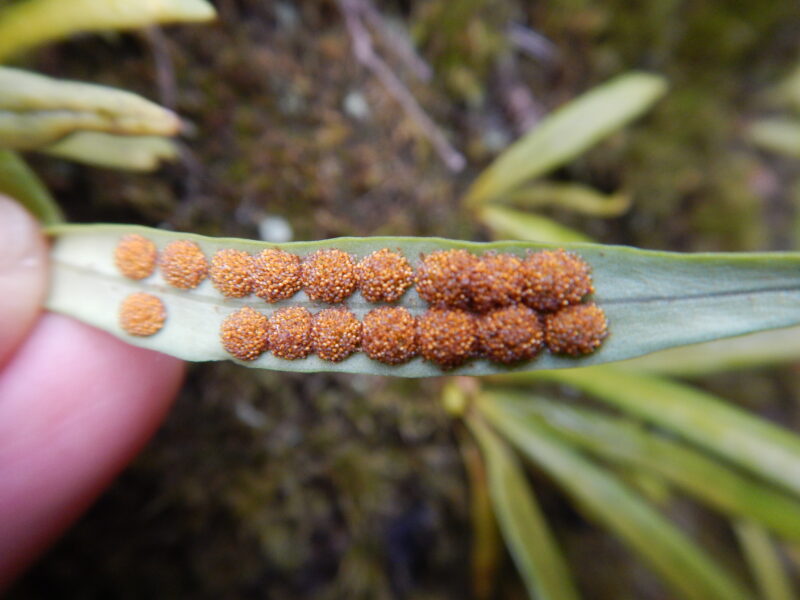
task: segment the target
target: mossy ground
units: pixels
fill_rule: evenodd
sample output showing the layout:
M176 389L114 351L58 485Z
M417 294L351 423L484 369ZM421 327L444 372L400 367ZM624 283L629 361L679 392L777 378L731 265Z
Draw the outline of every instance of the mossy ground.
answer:
M335 2L217 1L221 19L215 26L167 28L165 45L174 64L174 80L159 90L151 43L141 34L88 37L39 51L31 61L42 72L128 88L157 99L178 92L176 108L189 124L184 161L147 176L92 169L48 159L34 161L73 221L137 222L208 234L254 237L265 214L286 217L299 240L349 235L437 235L477 239L486 235L460 206L459 197L478 172L529 120L617 73L638 67L668 75L671 93L646 117L554 175L607 191L630 190L635 206L624 216L606 221L555 211L549 214L605 242L681 250L795 249L793 183L800 172L798 165L761 154L742 137L742 123L764 110L761 93L785 74L800 54L796 3L786 0L756 2L577 0L531 3L520 0L396 1L377 4L382 16L412 32L424 57L436 70L433 82L416 82L397 60L388 59L426 110L468 158L468 169L456 176L448 172L412 122L378 82L352 58L350 41ZM140 597L251 598L463 598L467 594L469 526L466 483L451 423L438 402L441 382L255 372L226 363L194 366L174 410L155 440L74 530L21 583L11 596ZM664 598L659 586L614 542L578 517L543 479L536 488L589 598ZM734 387L716 379L710 384L735 399L763 398L757 409L783 422L797 421L795 374L738 376ZM530 59L512 48L504 29L509 19L528 25L551 40L557 51L551 59ZM673 512L706 540L722 526L715 519L679 504ZM508 565L497 597L523 597ZM519 84L531 91L526 103L514 102ZM385 39L375 47L390 58Z

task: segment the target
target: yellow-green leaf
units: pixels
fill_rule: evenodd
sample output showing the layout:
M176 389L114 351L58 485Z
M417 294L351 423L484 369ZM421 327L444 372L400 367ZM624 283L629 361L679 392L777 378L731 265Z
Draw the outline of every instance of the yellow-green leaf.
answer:
M597 217L614 217L623 214L629 209L631 202L630 196L621 192L608 195L581 184L555 183L538 183L512 191L500 200L506 203L521 208L534 208L551 207L573 211L582 214Z
M55 79L13 68L0 67L0 146L15 149L36 149L56 142L71 133L79 130L96 131L120 135L155 136L172 136L180 129L180 121L174 113L133 93L97 85Z
M615 367L627 371L690 377L745 368L754 368L800 360L800 326L759 332L733 338L708 342L669 349L618 363Z
M589 517L606 527L648 563L680 597L695 600L743 600L751 596L743 585L675 526L609 472L593 464L556 437L542 425L530 420L522 422L514 415L506 411L496 399L502 396L502 392L490 392L480 396L477 406L490 423L524 455L550 475L575 501L578 508Z
M0 12L0 63L12 55L42 44L60 39L81 32L138 28L159 23L209 21L215 17L215 12L211 4L203 0L25 0L4 8Z
M776 118L758 120L751 124L746 131L751 140L758 145L767 150L793 158L800 158L800 120L791 120L787 118Z
M466 201L469 206L477 206L501 197L528 181L540 176L572 160L602 139L642 114L665 93L667 86L663 78L652 74L632 72L618 77L594 89L562 107L546 118L506 150L480 175L467 192Z
M478 419L473 416L467 418L467 424L480 445L488 473L489 492L495 515L506 543L531 597L542 600L577 600L579 596L570 576L566 563L548 526L544 516L519 464L502 440Z
M771 481L796 494L800 494L800 437L786 430L749 415L744 411L710 394L680 383L656 377L625 372L604 366L566 371L544 371L523 376L526 381L556 381L574 386L597 398L670 431L729 460L757 476Z
M469 485L471 546L472 592L475 600L489 600L493 594L502 556L502 544L496 520L492 509L486 465L473 438L466 433L459 430L458 440L463 464Z
M477 218L492 231L494 239L515 239L526 241L559 244L591 241L588 237L579 232L562 225L546 217L501 206L489 205L481 208L478 213Z
M164 137L150 136L120 136L88 131L74 133L52 145L39 149L44 153L96 166L135 171L151 171L158 168L163 161L174 160L179 152L174 142Z
M18 201L24 206L45 225L53 225L63 221L63 216L59 208L45 186L28 166L22 158L13 151L0 149L0 192Z
M547 400L527 393L504 391L493 399L507 412L514 415L522 421L534 420L544 425L564 439L608 461L650 474L658 475L708 505L733 517L750 519L767 527L787 538L800 540L800 500L757 479L748 477L741 472L690 447L656 432L648 431L639 423L605 415L597 411L569 406L563 402Z
M749 521L740 521L735 524L735 530L745 556L760 590L762 600L795 600L795 596L789 575L782 564L781 558L767 531L757 524Z

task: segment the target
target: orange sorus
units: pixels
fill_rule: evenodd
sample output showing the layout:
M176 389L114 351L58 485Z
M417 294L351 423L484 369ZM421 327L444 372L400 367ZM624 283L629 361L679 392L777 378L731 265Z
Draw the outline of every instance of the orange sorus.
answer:
M167 316L165 306L159 298L151 294L140 292L128 295L121 303L119 311L119 323L122 329L131 335L145 337L155 334L163 327Z
M349 297L356 289L357 279L354 260L348 253L337 249L323 249L315 252L307 257L303 263L301 272L304 289L308 297L313 300L329 303L340 303Z
M511 305L520 302L523 286L523 281L521 269L522 261L514 255L506 254L489 253L481 257L474 267L472 274L470 286L470 302L473 309L479 312L484 312L492 309Z
M400 307L380 307L372 310L363 318L362 349L370 358L391 365L401 364L408 361L417 354L416 336L416 320L407 309Z
M489 360L500 363L507 364L529 360L535 357L544 346L544 330L539 316L533 309L520 305L495 310L479 318L478 323L478 335L482 353Z
M313 319L312 330L312 340L313 348L317 355L324 360L338 362L346 358L358 349L361 339L362 325L351 311L343 308L332 308L323 310L316 314Z
M236 358L245 361L255 360L268 349L268 341L267 337L268 323L267 317L249 307L245 307L228 316L223 322L220 328L220 340L226 351Z
M191 289L197 287L208 274L209 265L201 249L196 243L189 240L177 240L170 243L162 250L159 263L162 277L168 284L181 289Z
M431 309L417 320L417 340L420 352L425 359L435 363L443 369L455 368L473 356L477 347L476 324L475 316L463 310Z
M250 273L251 265L251 256L246 252L233 249L224 249L219 251L212 257L209 275L215 288L226 297L237 298L244 297L251 293L253 285Z
M459 308L466 309L470 307L471 285L471 278L476 265L480 259L463 249L455 249L444 251L437 251L423 257L422 262L416 273L416 289L421 298L435 308Z
M522 273L524 281L522 301L532 308L542 311L554 311L566 306L579 303L587 295L594 291L589 266L584 260L575 254L560 249L537 252L529 255L522 263Z
M252 257L250 274L254 293L261 298L271 303L290 298L302 288L301 275L301 262L299 256L284 251L276 248L269 248Z
M393 302L399 299L414 282L413 271L407 260L402 254L385 248L374 252L361 260L357 266L357 272L360 292L368 302Z
M590 353L597 349L607 336L607 321L603 310L594 303L585 303L566 307L557 312L545 316L545 338L548 349L553 353L577 356Z
M299 359L308 356L312 349L311 331L312 327L312 317L308 310L299 306L290 306L276 311L269 319L268 332L267 336L270 350L277 357L289 360Z
M115 264L122 274L126 277L137 280L143 279L151 275L155 268L157 260L157 249L155 244L150 240L138 234L131 234L123 236L115 250L114 257Z

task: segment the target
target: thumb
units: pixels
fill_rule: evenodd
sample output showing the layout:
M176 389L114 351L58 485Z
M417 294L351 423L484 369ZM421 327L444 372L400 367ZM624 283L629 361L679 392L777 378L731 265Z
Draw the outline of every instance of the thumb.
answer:
M46 290L47 274L46 243L35 220L17 203L0 194L0 365L4 364L23 339L32 326L41 309Z

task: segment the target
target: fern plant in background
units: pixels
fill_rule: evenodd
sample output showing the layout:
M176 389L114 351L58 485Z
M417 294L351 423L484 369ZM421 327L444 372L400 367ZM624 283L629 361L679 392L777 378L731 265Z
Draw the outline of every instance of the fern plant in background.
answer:
M173 112L134 94L102 86L54 79L12 67L0 66L0 190L20 200L47 225L60 221L61 215L45 188L27 166L18 152L34 151L93 165L130 170L153 170L164 160L175 159L178 150L170 138L180 131L180 120ZM162 23L207 21L215 18L214 8L203 0L161 0L154 2L113 2L90 0L63 2L56 0L25 0L0 7L0 64L6 63L30 48L79 33L107 30L124 30Z
M384 248L398 249L418 267L418 256L440 250L464 249L473 254L512 253L521 256L541 248L564 247L582 256L593 269L595 300L608 314L610 336L600 349L579 359L552 355L509 367L478 359L449 371L418 358L397 366L368 360L362 353L333 363L312 355L290 361L268 354L239 362L250 367L306 372L333 371L412 377L448 375L441 397L444 406L466 427L460 438L472 489L476 597L490 597L499 558L498 529L532 598L577 599L577 586L525 472L524 463L547 475L588 519L609 530L656 572L677 596L691 599L792 598L791 583L773 536L784 545L800 539L800 438L688 385L666 378L778 361L800 355L796 326L800 321L800 254L788 253L682 255L592 244L586 237L529 210L554 205L596 216L618 215L634 201L623 190L609 196L576 184L535 182L647 110L667 90L663 78L635 72L617 78L558 110L500 156L469 188L463 206L498 237L524 241L486 244L422 238L349 238L279 245L282 250L306 257L331 247L361 258ZM59 210L17 152L34 151L106 166L146 170L176 153L169 137L180 129L174 114L134 95L97 86L58 81L5 66L0 73L0 190L22 200L42 218L54 240L52 289L47 306L103 328L133 343L195 361L226 359L218 334L224 318L243 308L265 310L259 299L225 297L206 282L190 289L166 286L157 274L134 279L118 272L113 250L126 234L144 236L162 250L172 242L191 242L209 259L223 249L254 255L277 245L245 240L218 239L138 227L58 224ZM33 0L11 4L0 12L0 61L32 46L76 32L141 26L153 22L211 19L213 12L205 2L184 0L125 4L96 1L65 2ZM674 493L688 496L728 518L752 573L741 576L666 518L662 510ZM153 336L130 336L118 322L118 305L129 294L157 295L166 307L166 325ZM357 294L346 301L346 307L361 319L374 307ZM415 293L406 293L396 303L418 317L424 310ZM287 306L321 307L303 295L286 300ZM712 340L749 334L731 341Z

